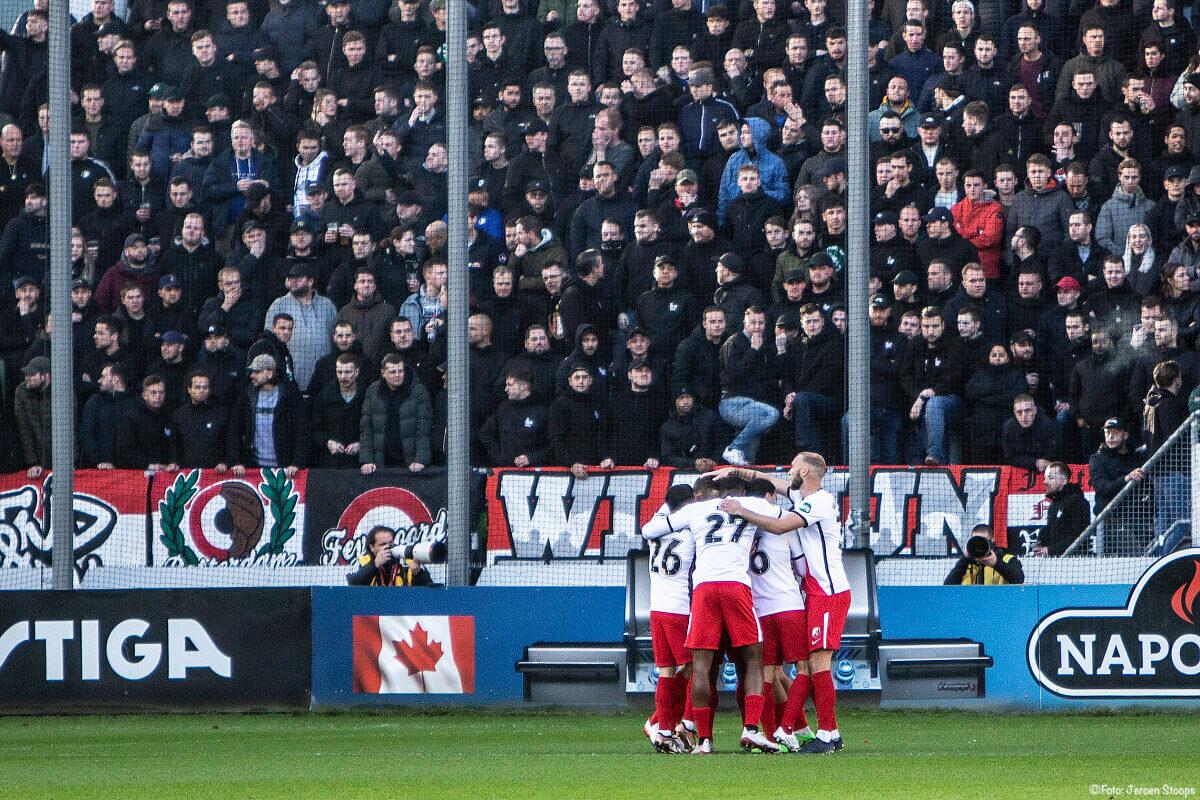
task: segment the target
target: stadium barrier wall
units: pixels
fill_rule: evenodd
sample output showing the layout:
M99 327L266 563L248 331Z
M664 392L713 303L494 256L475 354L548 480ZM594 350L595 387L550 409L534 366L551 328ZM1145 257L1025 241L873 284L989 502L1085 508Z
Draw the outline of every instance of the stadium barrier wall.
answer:
M312 588L312 705L314 709L352 706L521 704L525 682L514 666L524 658L525 648L539 642L620 643L624 627L625 590L613 587L573 588L490 588L448 589Z
M311 598L309 589L230 589L220 590L19 591L0 593L0 713L51 713L298 709L308 707L311 682Z
M966 637L981 642L994 663L985 673L986 694L978 699L902 703L906 706L951 706L984 710L1069 711L1091 708L1162 707L1196 710L1200 701L1200 551L1193 547L1159 560L1132 586L880 586L878 592L883 639L946 639ZM889 706L885 681L882 704Z

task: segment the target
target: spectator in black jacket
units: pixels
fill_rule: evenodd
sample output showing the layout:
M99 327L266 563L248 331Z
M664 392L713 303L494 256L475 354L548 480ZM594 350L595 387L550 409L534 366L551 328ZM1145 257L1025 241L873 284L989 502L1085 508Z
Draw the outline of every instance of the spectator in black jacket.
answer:
M836 423L841 417L845 403L845 342L839 331L827 322L821 308L814 304L807 304L800 309L799 316L803 333L789 344L780 358L782 386L785 393L784 416L793 419L796 450L819 452L831 463L836 452Z
M673 362L672 385L674 391L689 389L702 406L716 410L720 400L720 348L725 339L726 326L724 313L717 306L709 306L703 310L701 322L677 347Z
M718 409L722 419L739 432L722 454L725 461L736 466L747 466L754 463L761 434L771 428L779 420L779 410L773 405L776 382L776 351L766 339L766 313L760 306L751 306L745 309L741 332L732 336L722 345L720 353L720 377L722 394Z
M504 387L507 398L487 420L478 435L487 452L492 467L532 467L549 463L550 445L548 434L548 410L546 405L533 396L533 376L527 369L515 368L507 372Z
M698 310L695 298L685 289L676 285L678 271L674 257L667 255L662 255L655 259L653 270L655 286L637 298L635 309L636 324L650 332L654 349L669 361L674 355L679 344L697 321Z
M1046 411L1038 407L1032 395L1023 393L1017 395L1013 402L1013 416L1003 423L1000 436L1000 443L1003 451L1004 463L1031 471L1044 472L1050 463L1059 456L1059 428Z
M1091 456L1088 463L1090 483L1095 491L1095 514L1100 515L1127 483L1144 481L1146 472L1141 468L1142 460L1128 445L1128 432L1127 423L1119 417L1112 417L1105 422L1103 428L1104 443ZM1145 549L1144 531L1130 528L1115 519L1104 522L1103 536L1098 537L1095 555L1142 555Z
M713 470L717 464L716 428L718 419L713 411L698 405L692 393L685 388L675 392L674 408L662 426L660 433L661 464L682 469L693 469L702 473Z
M306 414L301 396L293 383L282 379L280 370L273 357L264 353L254 357L248 367L251 384L238 393L231 412L227 435L225 460L216 467L220 471L229 465L235 476L240 477L245 474L246 465L283 468L287 477L293 477L300 468L306 465L309 440ZM270 424L269 435L259 427Z
M187 375L186 389L188 400L174 411L171 418L172 434L170 444L171 462L187 468L215 468L225 448L228 408L211 395L211 381L203 370L194 370Z
M1124 415L1126 411L1126 389L1129 385L1133 365L1123 352L1115 352L1112 333L1100 327L1092 332L1091 341L1092 353L1076 364L1071 374L1068 392L1073 424L1080 438L1080 453L1094 452L1101 435L1101 426L1107 427L1106 420Z
M205 301L199 314L199 327L202 332L215 325L222 329L235 347L246 350L256 341L262 329L263 309L253 296L243 285L241 274L235 267L225 267L218 272L218 294Z
M602 448L607 436L607 412L602 394L593 391L593 374L586 365L577 362L567 377L567 388L558 394L548 411L548 433L550 448L549 463L570 468L573 475L580 480L586 479L588 465L600 464L602 456Z
M120 469L162 470L175 471L179 466L171 461L170 442L173 434L170 416L165 407L166 387L164 380L156 375L149 375L142 382L141 397L127 413L117 433L114 449L115 466Z
M84 406L79 428L80 450L80 468L114 469L115 464L115 444L117 432L137 399L127 388L130 380L128 370L120 364L112 363L102 367L98 381L99 391L87 400Z
M626 384L610 398L608 409L608 456L600 464L605 469L615 466L638 466L653 469L659 466L659 433L666 416L665 394L661 389L661 382L657 382L650 361L645 358L636 358L630 361Z
M914 400L909 413L910 420L924 422L924 464L934 466L949 463L948 437L964 419L963 395L967 376L967 372L957 340L944 335L945 328L940 309L934 305L923 310L921 316L922 341L913 343L906 359L903 380L906 392Z
M1079 536L1087 528L1091 518L1090 506L1079 484L1071 482L1070 466L1060 461L1055 461L1046 466L1044 480L1047 492L1046 497L1051 503L1047 511L1047 521L1040 534L1037 546L1033 548L1032 553L1041 556L1060 556Z
M601 251L592 249L584 251L577 256L575 263L575 273L564 285L558 307L565 336L567 349L573 349L577 342L573 341L573 335L581 325L591 324L599 331L607 331L612 327L611 320L613 314L606 300L604 287L600 286L605 276L605 266Z
M360 379L360 361L363 357L354 353L342 352L337 356L334 366L334 380L327 383L311 401L312 420L310 425L314 466L337 468L358 466L359 438L364 393L365 389Z

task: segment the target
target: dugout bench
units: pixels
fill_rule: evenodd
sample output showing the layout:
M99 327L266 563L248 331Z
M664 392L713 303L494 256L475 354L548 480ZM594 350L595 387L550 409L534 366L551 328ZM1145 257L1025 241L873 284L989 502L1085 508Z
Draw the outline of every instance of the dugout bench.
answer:
M942 640L882 640L873 552L868 547L843 550L843 563L851 588L852 600L840 646L830 666L838 691L878 692L882 705L902 705L985 697L984 670L992 665L992 658L984 654L982 644L966 639ZM538 642L525 648L524 659L515 665L524 678L524 698L529 702L559 705L623 706L631 695L654 692L658 678L653 659L650 623L649 550L630 551L627 561L625 627L622 641L606 643ZM731 664L725 663L717 688L731 692L736 686L736 674Z

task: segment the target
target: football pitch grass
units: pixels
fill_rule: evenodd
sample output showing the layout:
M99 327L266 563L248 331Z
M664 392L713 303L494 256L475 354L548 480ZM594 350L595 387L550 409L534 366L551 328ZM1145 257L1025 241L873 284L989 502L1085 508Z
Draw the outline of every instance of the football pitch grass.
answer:
M588 712L472 712L457 710L444 713L399 712L319 714L257 714L0 718L0 798L11 800L131 799L342 800L346 798L471 798L580 798L650 800L661 798L905 798L911 800L950 798L1069 798L1133 796L1195 797L1200 784L1199 716L1182 714L997 716L955 712L909 713L850 709L838 715L846 750L826 756L750 755L737 752L738 722L730 713L718 716L717 754L708 758L654 754L641 731L643 715Z

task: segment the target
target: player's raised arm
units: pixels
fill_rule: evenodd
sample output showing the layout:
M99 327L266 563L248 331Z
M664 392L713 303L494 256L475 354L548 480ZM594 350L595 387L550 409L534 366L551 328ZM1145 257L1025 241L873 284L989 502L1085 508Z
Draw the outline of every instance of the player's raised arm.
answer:
M756 479L763 479L772 483L777 493L786 493L791 487L790 480L782 479L771 474L746 468L732 467L722 467L709 474L716 478L723 477L729 475L735 475L748 483Z
M788 512L779 517L769 516L746 509L736 498L727 497L720 504L720 509L733 516L737 516L745 519L760 530L777 535L781 535L805 526L807 523L802 516L794 512Z

